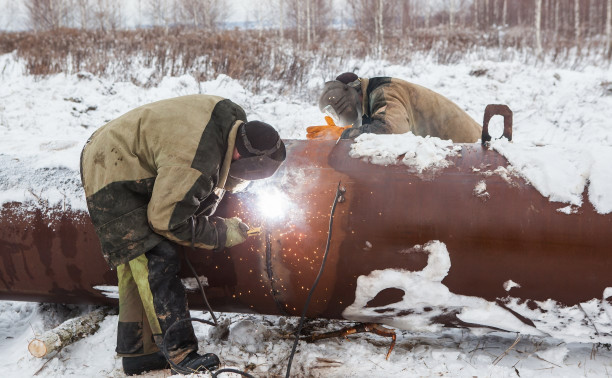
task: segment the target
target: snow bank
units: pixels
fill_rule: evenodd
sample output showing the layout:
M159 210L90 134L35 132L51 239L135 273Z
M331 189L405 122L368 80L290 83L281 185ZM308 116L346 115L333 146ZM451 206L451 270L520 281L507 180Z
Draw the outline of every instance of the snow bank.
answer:
M538 146L528 143L511 143L504 139L493 141L492 147L508 159L513 168L524 178L534 186L543 196L548 197L551 201L567 203L578 207L582 205L585 189L588 185L588 198L598 213L605 214L612 212L612 155L612 146L592 145L550 145ZM571 213L570 209L560 211Z
M434 170L446 167L452 164L445 158L456 155L461 150L461 146L454 146L452 141L428 136L424 137L416 136L410 132L398 135L385 135L363 134L356 138L350 149L349 155L354 158L359 158L365 161L384 166L397 164L401 163L415 169L417 172L421 173L426 170Z
M524 334L541 336L545 334L535 328L525 324L510 312L494 303L481 298L454 294L441 282L447 275L451 267L450 256L445 244L439 241L432 241L423 246L414 246L410 251L423 251L428 253L428 264L423 270L415 272L396 269L374 270L368 275L357 278L356 301L344 310L343 315L346 319L364 322L373 321L412 331L427 331L434 332L441 330L441 325L434 323L433 319L444 314L455 314L461 321ZM366 305L380 292L388 287L404 290L402 301L388 305L375 307Z

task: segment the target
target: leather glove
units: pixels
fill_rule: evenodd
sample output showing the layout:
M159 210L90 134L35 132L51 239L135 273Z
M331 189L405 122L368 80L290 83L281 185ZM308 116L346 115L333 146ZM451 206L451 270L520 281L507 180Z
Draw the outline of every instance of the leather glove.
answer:
M227 228L226 231L226 238L225 247L231 247L243 243L248 238L247 232L249 229L248 225L242 222L240 218L236 217L231 217L233 218L225 219L224 221Z

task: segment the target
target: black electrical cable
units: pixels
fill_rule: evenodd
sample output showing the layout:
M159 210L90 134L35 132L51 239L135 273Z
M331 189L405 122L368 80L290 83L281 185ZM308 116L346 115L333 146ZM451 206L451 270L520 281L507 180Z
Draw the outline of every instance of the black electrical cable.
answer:
M204 291L203 286L193 266L187 256L185 255L184 257L187 264L195 278L201 293L204 303L208 310L213 320L214 326L218 326L218 322L216 317L215 316L207 299L207 297Z
M331 208L327 242L324 254L319 272L309 292L299 323L287 366L286 378L290 378L291 365L297 346L307 310L314 291L324 270L325 263L328 255L332 234L333 218L337 204L345 193L345 189L341 187L341 183L339 182L334 200ZM217 320L209 304L202 285L189 259L185 255L185 259L196 280L205 304L214 322L196 318L189 318L178 320L167 329L163 338L162 345L162 352L166 359L174 370L181 374L191 374L197 372L190 369L184 368L174 363L169 357L167 349L166 337L175 326L186 321L195 321L214 326L218 325ZM229 368L225 368L214 371L210 371L212 378L216 378L220 373L235 373L250 378L254 378L253 376L245 372L235 369ZM192 249L194 249L195 227L195 220L192 216Z
M186 255L184 257L187 264L195 278L204 302L214 322L211 322L207 320L195 318L189 318L181 319L172 324L165 332L162 342L162 352L167 361L175 372L182 374L191 374L199 372L192 369L185 368L178 365L171 360L168 353L166 339L171 330L180 323L188 321L195 321L213 326L218 326L218 322L210 305L200 280L193 266ZM214 371L207 371L212 374L212 378L216 378L220 373L235 373L250 378L255 378L255 377L245 372L236 369L228 368L224 368ZM195 217L191 218L192 233L191 244L192 250L195 250Z
M345 191L345 189L341 187L341 183L339 182L330 214L329 226L326 247L319 272L311 288L304 306L297 330L295 334L295 338L290 355L287 367L286 378L289 378L291 369L292 361L296 350L306 313L313 293L324 270L326 260L329 250L332 232L333 218L336 206Z

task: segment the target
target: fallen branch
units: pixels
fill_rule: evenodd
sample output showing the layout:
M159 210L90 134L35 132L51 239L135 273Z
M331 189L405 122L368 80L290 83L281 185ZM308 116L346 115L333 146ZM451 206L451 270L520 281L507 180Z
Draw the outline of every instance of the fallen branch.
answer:
M517 345L521 338L521 335L519 334L513 344L509 347L500 355L493 361L493 365L496 365Z
M65 347L84 337L94 333L99 329L99 324L106 315L105 309L97 309L85 315L76 318L70 319L66 321L57 327L44 333L40 336L31 341L28 345L28 350L34 357L41 358L47 356L54 351L58 351Z

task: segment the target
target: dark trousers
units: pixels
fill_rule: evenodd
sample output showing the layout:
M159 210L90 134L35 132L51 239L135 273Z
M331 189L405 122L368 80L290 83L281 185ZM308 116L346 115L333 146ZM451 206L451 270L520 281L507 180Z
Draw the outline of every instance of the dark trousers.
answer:
M154 248L117 268L119 293L119 317L116 352L121 356L130 357L155 353L161 348L163 338L168 328L178 320L190 317L184 287L178 276L180 268L180 259L177 248L174 244L168 241L163 241ZM182 361L186 355L197 349L197 342L191 322L187 321L174 327L167 338L166 343L170 358L176 363Z

